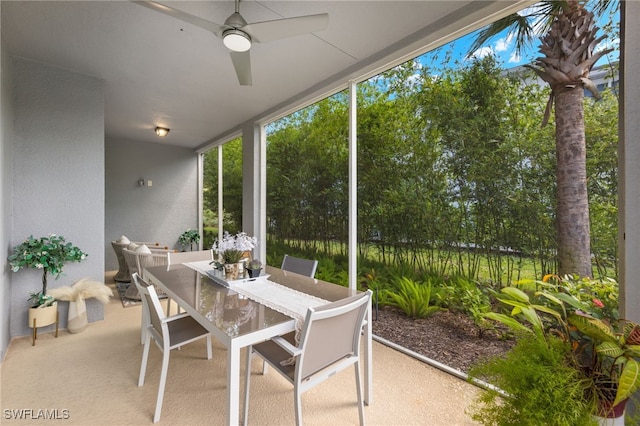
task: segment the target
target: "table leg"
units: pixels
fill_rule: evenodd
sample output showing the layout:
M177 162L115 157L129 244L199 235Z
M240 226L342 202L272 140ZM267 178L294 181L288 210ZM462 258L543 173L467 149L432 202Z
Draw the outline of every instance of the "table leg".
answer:
M227 424L235 426L239 425L239 405L240 391L239 387L240 381L240 364L241 348L232 341L235 339L231 339L231 342L228 348L227 355L227 399L228 401Z
M372 315L371 302L367 311L367 320L364 335L365 340L364 345L364 403L370 406L373 402L373 376L372 353Z

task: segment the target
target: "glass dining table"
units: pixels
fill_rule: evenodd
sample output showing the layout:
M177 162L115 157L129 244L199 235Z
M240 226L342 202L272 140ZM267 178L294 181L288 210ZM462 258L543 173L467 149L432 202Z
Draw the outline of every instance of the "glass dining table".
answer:
M227 350L227 425L238 425L240 420L240 380L241 350L246 347L296 330L300 325L300 315L302 308L306 312L307 307L339 300L353 295L356 291L339 285L307 277L277 268L266 266L265 275L255 280L245 280L229 282L202 267L194 267L194 263L150 267L145 269L145 277L161 289L185 311L209 331ZM372 402L372 349L371 306L369 306L366 324L363 331L363 343L364 402L369 406ZM297 306L289 306L292 300Z

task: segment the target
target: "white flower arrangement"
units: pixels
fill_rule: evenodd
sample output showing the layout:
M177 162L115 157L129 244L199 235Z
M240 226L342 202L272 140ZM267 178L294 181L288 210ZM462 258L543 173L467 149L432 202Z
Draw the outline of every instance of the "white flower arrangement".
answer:
M235 235L232 235L225 231L222 240L214 242L212 249L223 258L225 263L236 263L241 260L245 252L252 250L255 248L257 241L256 237L250 237L245 232L241 232Z

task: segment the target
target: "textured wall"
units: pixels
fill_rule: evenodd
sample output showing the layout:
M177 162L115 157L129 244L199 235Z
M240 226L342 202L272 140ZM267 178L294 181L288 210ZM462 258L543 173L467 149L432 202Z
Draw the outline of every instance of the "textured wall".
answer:
M14 127L13 148L13 224L10 241L11 248L32 234L37 237L52 233L61 235L90 255L88 259L80 263L70 263L65 268L65 275L58 280L49 279L50 288L69 285L81 278L86 277L102 281L104 276L104 109L103 83L96 79L24 59L13 58ZM10 330L11 336L27 335L31 331L27 326L28 293L41 289L41 274L39 270L27 269L11 274L11 315ZM104 310L99 303L90 300L87 306L90 321L102 319ZM61 327L66 327L67 303L60 303Z
M13 130L13 120L11 60L3 45L0 44L0 153L0 198L2 202L0 212L0 259L6 259L10 249L9 242L11 231L12 192L12 163L11 138ZM11 271L6 267L1 270L2 277L0 283L0 363L4 358L10 338L9 329L11 297Z
M640 14L640 2L624 2L622 16L624 33L621 74L621 108L619 158L620 193L619 206L619 227L620 267L619 278L621 285L621 316L629 320L640 322L640 263L638 259L640 255L640 167L640 108L640 85L638 81L638 68L640 64L640 27L636 21Z
M106 270L116 270L118 265L110 242L124 235L136 241L156 241L173 248L178 248L177 241L180 234L189 228L198 229L197 217L198 217L197 155L193 150L163 145L159 143L148 143L106 138L106 185L105 189L106 207L105 238L105 262ZM138 186L139 179L145 180L145 186ZM147 186L148 180L152 180L152 186Z

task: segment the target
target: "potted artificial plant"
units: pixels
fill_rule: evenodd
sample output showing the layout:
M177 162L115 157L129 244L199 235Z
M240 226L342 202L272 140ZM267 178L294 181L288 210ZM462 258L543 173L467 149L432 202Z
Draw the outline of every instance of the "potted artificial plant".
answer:
M29 313L29 327L34 328L51 324L57 321L57 308L54 298L47 294L47 282L48 274L52 274L57 279L62 275L64 266L68 262L80 262L88 256L78 248L67 242L63 236L52 234L37 239L31 236L15 247L12 254L8 258L12 271L16 272L24 268L42 269L42 288L40 292L30 294L29 299L32 303Z
M180 235L178 239L179 244L184 247L189 246L191 251L193 251L193 244L197 244L200 240L200 235L198 231L194 229L189 228Z
M256 278L260 276L260 273L262 269L262 263L257 259L253 259L246 265L246 269L248 273L250 278Z
M249 237L246 233L242 232L232 235L225 231L222 240L213 242L213 249L223 261L226 280L237 280L239 274L245 267L239 263L247 253L255 248L256 242L256 237Z
M504 358L485 361L472 370L471 376L489 381L502 389L507 394L498 396L494 390L484 394L475 409L474 419L494 425L498 418L513 418L525 424L541 418L528 417L531 413L549 415L549 406L559 407L553 418L545 417L545 424L587 424L581 413L587 413L593 422L604 425L624 425L624 407L629 398L640 386L640 325L619 319L617 313L617 284L609 279L597 281L572 277L557 278L558 284L549 284L547 275L543 281L536 283L540 289L530 294L514 287L503 288L497 299L510 308L510 314L491 312L486 317L500 322L523 334L513 351ZM551 364L548 360L552 354L558 368L548 380L528 376L535 371L544 371ZM550 384L560 383L561 375L565 382L561 387L548 388ZM542 402L536 405L530 403L536 395ZM537 342L539 350L532 350L532 342ZM529 350L518 350L527 345ZM562 392L563 387L572 392ZM559 397L563 402L558 405Z

